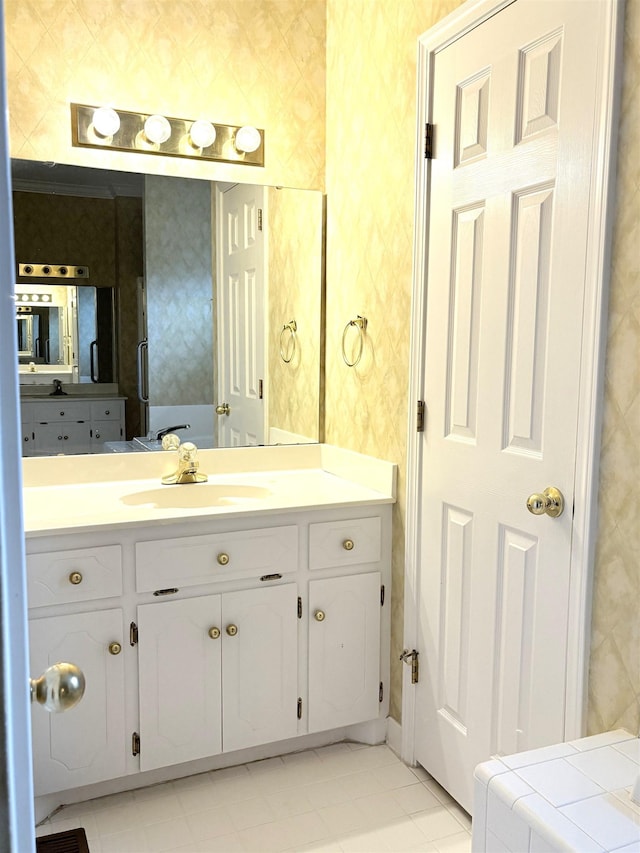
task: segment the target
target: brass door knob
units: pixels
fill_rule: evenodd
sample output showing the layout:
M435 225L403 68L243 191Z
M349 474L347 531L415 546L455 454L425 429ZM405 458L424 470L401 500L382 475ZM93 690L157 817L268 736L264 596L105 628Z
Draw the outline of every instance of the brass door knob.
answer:
M120 643L116 642L111 642L108 648L111 655L118 655L122 652L122 647Z
M232 624L229 624L226 629L226 633L230 636L234 636L238 634L238 629L236 625Z
M561 492L555 487L549 487L542 493L535 493L529 496L527 500L527 508L533 515L541 515L546 514L554 518L559 517L562 513L564 509L564 498Z
M77 571L73 571L69 576L69 582L74 585L77 585L81 583L83 579L83 577L81 573Z
M219 628L217 627L211 627L208 632L208 636L212 639L214 639L214 640L219 638L221 633Z
M223 552L217 555L217 561L221 566L225 566L229 564L230 559L229 555Z
M325 612L322 610L316 610L314 613L314 617L316 621L321 622L325 620L326 616Z
M66 662L60 662L51 666L37 679L30 679L30 688L31 702L35 701L44 706L50 712L58 713L72 708L81 700L85 690L85 678L83 673L76 665Z
M343 541L342 545L345 550L350 551L354 549L354 544L353 540L349 539L347 539Z
M229 404L225 402L216 406L216 415L230 415L230 408Z

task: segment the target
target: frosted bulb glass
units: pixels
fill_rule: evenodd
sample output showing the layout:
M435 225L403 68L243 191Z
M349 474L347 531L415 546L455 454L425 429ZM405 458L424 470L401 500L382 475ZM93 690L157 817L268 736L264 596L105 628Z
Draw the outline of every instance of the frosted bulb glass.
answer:
M198 120L193 122L189 132L189 136L192 144L198 148L206 148L212 145L216 139L216 129L209 121L203 120Z
M168 140L171 134L171 127L169 122L164 116L155 114L147 118L144 125L144 131L145 135L150 142L158 144L162 144Z
M97 133L104 137L111 137L120 129L120 118L116 111L110 108L103 107L95 110L93 114L92 124Z
M255 151L260 147L261 141L261 136L259 131L254 126L243 126L236 131L235 142L236 149L242 152L251 153Z

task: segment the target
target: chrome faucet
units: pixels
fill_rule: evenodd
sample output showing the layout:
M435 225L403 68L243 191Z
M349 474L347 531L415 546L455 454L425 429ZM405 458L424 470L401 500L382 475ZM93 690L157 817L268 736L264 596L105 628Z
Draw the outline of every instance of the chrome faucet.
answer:
M181 424L164 428L156 432L155 440L161 441L165 436L178 430L191 428L189 424Z
M179 437L171 433L164 435L162 442L163 450L177 450L178 454L178 468L173 474L162 476L162 483L167 485L176 484L189 484L206 482L208 478L206 474L198 473L199 461L197 457L198 450L195 444L190 442L180 443Z

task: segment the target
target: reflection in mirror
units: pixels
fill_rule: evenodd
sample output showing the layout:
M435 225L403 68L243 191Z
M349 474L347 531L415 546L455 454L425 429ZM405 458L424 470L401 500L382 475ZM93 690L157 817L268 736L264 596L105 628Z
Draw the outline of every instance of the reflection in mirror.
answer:
M36 309L19 314L19 371L23 398L50 394L52 376L62 380L67 394L126 397L126 429L121 448L106 447L101 450L130 449L136 436L148 439L136 447L153 447L156 431L176 424L191 423L191 430L180 434L204 447L322 440L321 394L325 199L318 191L255 187L255 231L262 225L262 309L246 318L244 330L230 327L231 318L239 318L251 277L245 269L239 278L223 259L234 254L233 246L224 244L250 209L225 210L222 199L232 197L233 186L173 177L148 176L71 166L12 160L16 263L82 265L89 268L89 280L74 282L71 321ZM240 411L233 396L240 388L222 382L231 352L242 356L234 364L236 386L241 375L244 391L256 397L261 429L228 428ZM296 357L286 364L280 357L282 327L294 318L298 324ZM16 285L20 292L54 283L17 276ZM84 317L93 317L91 331L85 326Z

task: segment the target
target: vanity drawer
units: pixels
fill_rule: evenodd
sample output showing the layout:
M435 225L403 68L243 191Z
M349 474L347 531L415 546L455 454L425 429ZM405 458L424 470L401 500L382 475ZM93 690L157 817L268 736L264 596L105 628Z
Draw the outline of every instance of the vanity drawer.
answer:
M122 413L122 406L120 401L116 400L104 400L97 402L91 402L91 416L92 420L97 421L112 420L119 421Z
M41 423L49 423L67 421L82 421L89 420L89 407L87 403L83 401L70 402L62 399L60 402L52 403L43 403L35 404L32 411L32 417L34 421Z
M265 575L293 573L298 570L298 528L294 525L278 527L136 543L136 587L138 592L146 592L169 588L201 585L233 578L254 578L258 580Z
M29 608L120 596L122 592L122 552L120 544L83 549L62 551L26 556L27 572L28 604Z
M309 524L309 569L320 569L378 562L381 557L381 519L377 517L364 518Z

